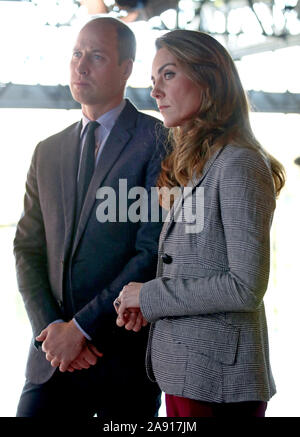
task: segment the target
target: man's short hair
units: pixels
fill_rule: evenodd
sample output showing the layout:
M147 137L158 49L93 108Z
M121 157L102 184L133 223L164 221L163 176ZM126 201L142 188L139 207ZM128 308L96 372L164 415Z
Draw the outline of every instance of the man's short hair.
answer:
M119 59L119 64L121 64L124 60L129 59L135 60L136 50L136 39L134 34L132 30L125 23L120 20L116 18L104 16L93 16L87 24L92 21L100 21L107 24L114 26L117 32L118 49Z

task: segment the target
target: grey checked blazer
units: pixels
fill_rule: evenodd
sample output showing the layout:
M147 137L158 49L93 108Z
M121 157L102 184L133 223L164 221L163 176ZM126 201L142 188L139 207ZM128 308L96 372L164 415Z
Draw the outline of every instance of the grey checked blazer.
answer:
M269 268L269 234L275 203L274 188L268 161L261 153L245 148L229 145L213 154L205 166L201 178L194 182L191 194L195 208L196 187L204 187L204 225L201 232L187 234L185 216L182 222L174 219L179 208L187 203L187 196L177 200L170 212L170 220L165 222L160 238L157 277L142 286L140 299L142 312L148 321L153 322L151 327L146 360L148 374L152 380L156 380L162 390L169 394L211 402L267 401L276 391L270 365L267 327L263 299L268 284Z

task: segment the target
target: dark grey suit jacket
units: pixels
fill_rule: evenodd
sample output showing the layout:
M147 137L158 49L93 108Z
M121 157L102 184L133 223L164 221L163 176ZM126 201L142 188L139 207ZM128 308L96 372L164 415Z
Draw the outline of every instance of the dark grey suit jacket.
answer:
M204 167L202 177L191 184L192 190L186 197L178 200L171 211L170 220L165 222L160 238L157 278L145 284L141 291L141 308L145 317L153 323L150 336L147 361L149 374L165 393L211 402L267 401L276 392L270 365L268 335L263 299L268 284L270 249L270 230L275 204L275 194L268 161L259 152L229 145L213 155ZM181 207L185 210L188 200L188 196L192 196L192 204L195 209L197 188L204 189L204 227L195 233L185 232L190 224L184 219L189 216L184 213L182 222L174 220Z
M110 348L131 351L142 356L145 352L147 334L146 330L138 334L119 329L115 324L116 315L112 303L124 285L131 281L145 281L154 277L157 259L157 243L162 223L105 222L100 224L96 216L97 209L103 200L95 198L99 187L108 186L114 189L118 197L119 179L127 179L128 188L140 186L150 190L151 186L155 186L162 156L162 143L165 138L160 123L157 119L138 112L128 100L126 105L115 124L107 141L92 179L82 210L77 229L74 229L74 223L78 165L81 123L76 123L59 133L38 144L34 153L27 180L26 188L24 214L18 224L14 244L18 283L32 327L34 337L51 322L60 318L68 320L74 316L81 326L91 337L94 344L108 356ZM49 379L54 371L41 349L35 347L33 342L30 349L26 375L32 383L42 383ZM135 201L129 199L128 207Z

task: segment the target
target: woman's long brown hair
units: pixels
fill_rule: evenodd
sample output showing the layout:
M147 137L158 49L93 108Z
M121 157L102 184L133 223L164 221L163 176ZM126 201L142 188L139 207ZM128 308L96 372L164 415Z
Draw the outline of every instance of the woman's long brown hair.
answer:
M278 195L285 182L285 174L283 166L271 155L265 151L256 139L251 128L249 118L249 106L246 94L242 86L237 70L231 57L226 50L217 40L202 32L183 30L176 30L167 33L156 40L156 49L165 48L175 56L189 78L199 86L199 93L201 93L201 106L196 116L183 126L170 128L170 138L171 148L162 163L162 168L157 184L159 188L163 187L184 186L195 176L200 176L204 165L210 155L212 148L223 147L228 144L254 149L269 157L276 195Z

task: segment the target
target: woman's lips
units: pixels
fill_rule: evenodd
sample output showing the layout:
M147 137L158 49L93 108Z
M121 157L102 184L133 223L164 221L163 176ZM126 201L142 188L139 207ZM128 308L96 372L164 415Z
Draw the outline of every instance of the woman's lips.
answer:
M159 108L158 109L161 111L166 109L170 107L167 105L161 105L157 107Z

